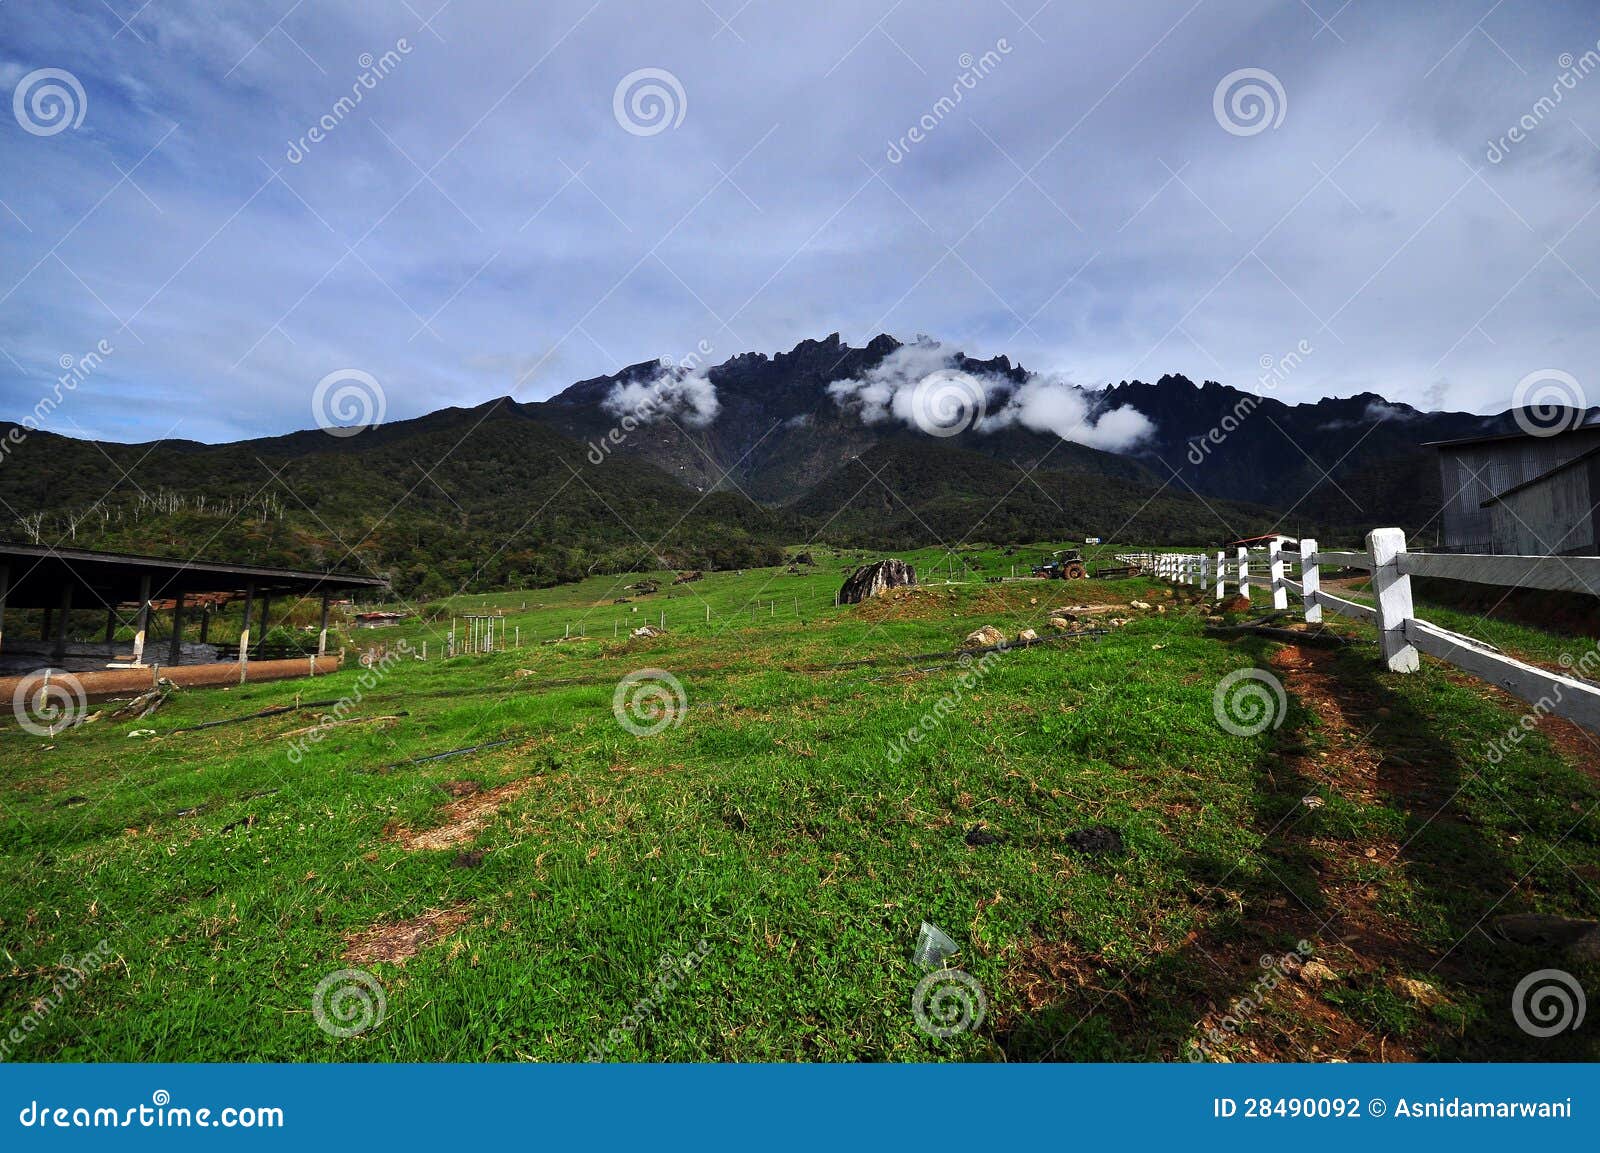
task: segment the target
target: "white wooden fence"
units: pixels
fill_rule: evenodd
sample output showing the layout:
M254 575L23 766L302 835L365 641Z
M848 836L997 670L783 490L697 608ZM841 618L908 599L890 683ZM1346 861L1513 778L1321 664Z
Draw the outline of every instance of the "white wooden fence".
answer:
M1212 589L1216 601L1225 599L1229 585L1247 597L1253 585L1269 591L1273 609L1288 609L1290 592L1296 593L1307 622L1321 622L1325 610L1376 626L1384 666L1404 674L1420 668L1419 652L1438 658L1533 704L1536 712L1550 712L1600 733L1600 686L1520 662L1477 640L1414 617L1410 579L1413 575L1491 585L1600 594L1600 557L1506 556L1410 552L1401 528L1381 528L1368 533L1365 552L1322 550L1313 538L1275 537L1263 548L1236 547L1232 556L1221 550L1210 553L1140 553L1119 555L1120 561L1174 582ZM1330 568L1369 571L1376 606L1361 604L1322 590L1321 574ZM1252 551L1265 566L1252 572Z

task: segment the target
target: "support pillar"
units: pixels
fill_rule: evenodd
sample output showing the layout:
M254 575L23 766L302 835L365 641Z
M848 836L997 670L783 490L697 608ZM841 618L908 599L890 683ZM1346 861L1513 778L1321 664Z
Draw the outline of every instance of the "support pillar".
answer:
M141 667L143 663L143 654L147 635L150 612L150 577L146 574L140 578L140 592L136 626L133 644L132 664L137 667Z
M202 606L199 639L199 643L204 644L208 643L209 628L213 613L213 606L209 604Z
M117 615L114 607L108 607L104 637L104 643L109 647L114 643L117 624Z
M185 594L180 590L174 597L172 635L169 650L169 665L175 666L181 663L181 648L184 625L184 617Z
M323 594L321 601L321 607L317 655L322 656L326 654L330 600L329 594Z
M248 584L246 591L238 650L238 661L241 666L241 682L243 679L243 666L247 663L251 629L251 622L254 599L254 584Z
M259 629L260 636L256 644L256 656L260 658L269 626L270 594L263 591L261 598L261 608Z
M64 584L61 593L60 614L56 624L54 643L52 649L52 660L59 661L64 657L72 599L73 585L69 582Z

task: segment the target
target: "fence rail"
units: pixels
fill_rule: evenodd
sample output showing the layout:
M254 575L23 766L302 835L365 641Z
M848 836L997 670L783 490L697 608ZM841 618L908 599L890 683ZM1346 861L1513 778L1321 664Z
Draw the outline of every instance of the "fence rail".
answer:
M1419 652L1435 657L1533 704L1535 714L1553 713L1600 733L1600 685L1533 666L1505 655L1492 647L1415 617L1410 578L1416 576L1510 587L1600 594L1600 558L1421 553L1408 551L1403 530L1383 527L1368 534L1366 552L1322 550L1314 539L1276 538L1262 548L1237 547L1231 557L1226 552L1121 554L1117 559L1172 582L1212 588L1216 601L1225 599L1230 582L1237 593L1249 597L1253 580L1269 592L1273 609L1287 610L1291 591L1298 595L1307 622L1321 622L1324 610L1376 626L1383 663L1392 671L1406 673L1420 668ZM1361 604L1321 590L1321 577L1327 569L1354 569L1371 573L1376 605ZM1252 570L1252 553L1262 554L1255 559L1265 565ZM1290 577L1297 565L1301 579ZM1580 665L1587 673L1590 662L1586 659Z

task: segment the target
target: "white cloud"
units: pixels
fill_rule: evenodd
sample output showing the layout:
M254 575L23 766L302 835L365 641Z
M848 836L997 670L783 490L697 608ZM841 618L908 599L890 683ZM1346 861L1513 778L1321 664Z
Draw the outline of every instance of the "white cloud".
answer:
M979 428L984 432L1016 424L1033 431L1051 433L1065 440L1108 451L1121 452L1134 447L1154 433L1154 425L1144 414L1127 405L1095 413L1083 391L1061 380L1035 376L1011 392L1001 408L991 412Z
M602 402L602 407L614 416L630 418L642 424L671 419L696 428L703 428L714 421L721 408L715 387L702 372L692 372L664 361L656 375L648 381L615 384Z
M1004 375L976 375L958 367L957 355L930 340L900 347L859 378L831 383L828 391L841 408L856 411L863 423L878 424L894 419L933 435L947 436L972 428L986 433L1013 426L1052 434L1065 440L1109 451L1128 451L1152 434L1155 427L1144 414L1125 406L1096 413L1089 394L1059 378L1032 375L1020 385Z

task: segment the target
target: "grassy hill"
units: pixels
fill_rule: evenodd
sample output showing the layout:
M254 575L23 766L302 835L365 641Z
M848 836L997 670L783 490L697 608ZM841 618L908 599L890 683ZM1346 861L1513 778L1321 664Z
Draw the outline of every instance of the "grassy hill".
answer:
M490 404L472 410L452 409L340 438L318 431L212 447L186 442L139 445L98 444L33 432L0 468L0 508L11 522L4 535L17 539L29 517L39 515L41 540L90 547L261 564L337 568L385 576L402 596L421 598L474 589L542 585L635 567L655 553L682 567L769 564L778 556L779 522L771 513L734 494L698 495L646 463L617 457L593 464L583 447L526 416L514 405Z
M36 1015L8 1060L1295 1060L1437 1058L1568 1060L1596 1056L1592 1029L1539 1041L1517 1029L1508 1010L1511 988L1527 973L1553 962L1478 931L1500 913L1588 914L1600 879L1599 793L1585 749L1545 723L1499 758L1485 756L1523 711L1495 690L1430 663L1409 678L1381 673L1369 639L1340 655L1203 635L1205 602L1146 581L929 584L921 592L836 608L831 601L852 556L814 548L818 565L713 574L642 596L624 586L660 572L594 578L545 591L456 597L435 620L355 634L377 669L183 695L139 723L104 718L47 738L0 726L0 1009L8 1022ZM912 1001L926 974L909 962L924 920L948 931L984 995L983 1020L947 1041L919 1029ZM1213 695L1224 676L1247 667L1273 672L1287 691L1278 726L1240 737L1222 729ZM1055 609L1087 605L1074 629L1130 617L1130 623L968 662L949 652L980 623L1015 634ZM500 610L521 647L439 659L452 614ZM1506 625L1491 638L1509 650L1551 660L1564 641ZM661 687L670 712L628 711L630 673ZM963 554L979 578L1007 573L1019 557L988 549ZM184 733L181 728L289 704L302 710ZM39 1015L69 964L81 967L72 993ZM630 627L665 617L665 636L629 640ZM939 567L939 552L909 554L927 576ZM1600 969L1562 960L1592 989ZM1120 836L1120 847L1081 834L1100 825ZM368 1026L348 1037L318 1026Z

